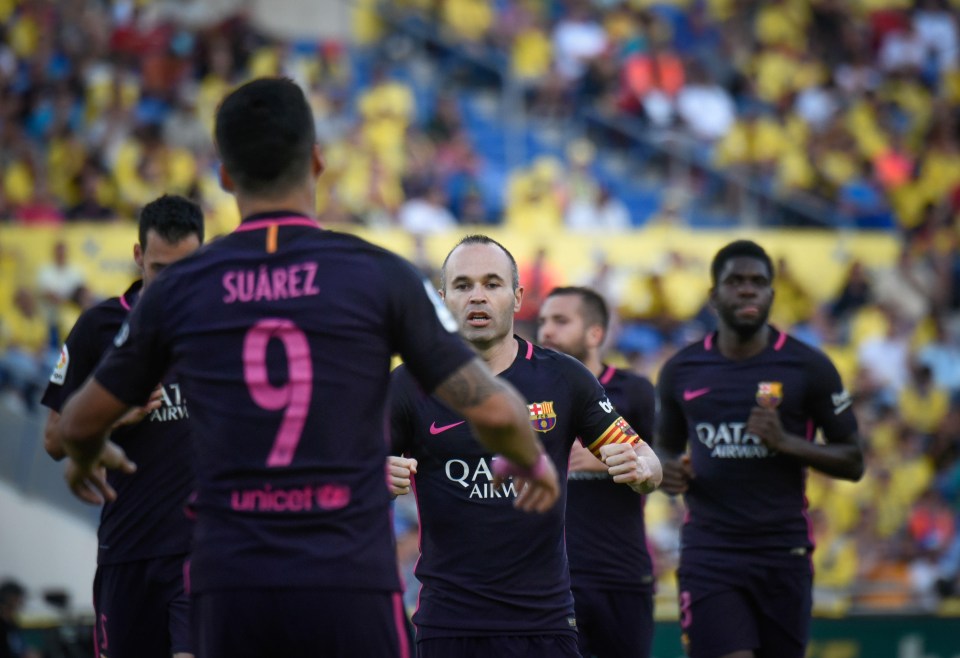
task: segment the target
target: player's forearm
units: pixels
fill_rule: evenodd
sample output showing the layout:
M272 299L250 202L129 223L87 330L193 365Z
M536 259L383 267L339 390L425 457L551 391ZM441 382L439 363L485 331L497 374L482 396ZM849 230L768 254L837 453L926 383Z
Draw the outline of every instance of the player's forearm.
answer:
M62 438L59 431L59 426L60 414L55 411L51 410L48 417L44 432L44 446L45 450L54 460L59 461L66 457L66 452L63 446Z
M781 453L792 457L803 464L833 477L855 481L859 480L863 476L864 468L862 451L856 443L842 443L818 444L798 436L788 434L779 449Z
M107 440L107 433L116 421L127 411L128 407L103 388L96 380L90 379L67 403L63 409L58 425L59 436L65 453L79 464L89 464L98 456Z

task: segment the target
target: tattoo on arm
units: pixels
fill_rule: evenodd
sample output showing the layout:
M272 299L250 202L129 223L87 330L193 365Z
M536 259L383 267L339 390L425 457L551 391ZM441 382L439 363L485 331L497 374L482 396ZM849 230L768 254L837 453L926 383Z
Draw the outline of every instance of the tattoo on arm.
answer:
M476 360L472 360L459 369L444 381L437 389L436 393L445 402L458 409L474 407L485 401L492 395L503 390L503 385L494 377Z

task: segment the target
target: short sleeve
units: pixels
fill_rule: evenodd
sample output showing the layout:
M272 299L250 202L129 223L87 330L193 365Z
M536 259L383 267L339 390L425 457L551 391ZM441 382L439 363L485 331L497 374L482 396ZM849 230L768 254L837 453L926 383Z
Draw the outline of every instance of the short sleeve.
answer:
M685 448L688 430L685 415L681 406L675 395L676 386L674 382L675 372L673 361L668 361L663 367L660 373L656 389L657 395L657 427L656 432L657 442L677 452L682 452Z
M168 369L170 356L169 343L165 338L168 334L162 326L163 310L162 306L166 297L164 284L170 280L166 278L158 280L143 294L114 338L113 346L97 369L94 375L97 381L113 395L123 402L132 406L143 404Z
M393 333L393 348L402 358L410 373L426 392L432 392L440 384L475 355L459 336L457 323L432 286L408 263L397 257L391 255L386 268L386 283L389 289L390 303L390 327Z
M390 453L394 455L402 455L410 449L413 441L413 401L412 396L415 384L404 366L398 366L391 375L388 398L388 407L389 413L388 420L390 447Z
M574 400L583 400L575 425L575 430L581 441L598 458L601 446L619 443L637 444L639 438L636 432L613 405L602 386L593 374L578 361L570 357L562 356L568 372L567 376L572 385Z
M93 307L81 315L67 337L62 347L55 367L41 401L43 405L59 413L70 396L79 389L94 370L103 355L96 319L100 307Z
M630 384L629 405L628 409L620 409L625 419L644 441L652 444L655 421L655 411L656 403L654 386L647 378L632 375L628 380Z
M826 356L818 352L815 356L807 361L807 377L808 381L805 408L817 427L821 429L826 440L830 441L846 439L857 431L857 422L852 410L852 398L849 392L845 389L838 371Z

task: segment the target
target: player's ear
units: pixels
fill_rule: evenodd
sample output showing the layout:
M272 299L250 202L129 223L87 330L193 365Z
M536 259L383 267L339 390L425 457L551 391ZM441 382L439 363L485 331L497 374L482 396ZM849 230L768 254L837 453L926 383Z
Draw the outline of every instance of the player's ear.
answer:
M315 143L312 150L311 165L311 173L313 178L319 177L325 169L325 163L319 143Z
M596 324L589 327L586 332L588 343L591 347L598 347L603 344L604 336L604 329L599 325Z
M223 164L220 164L219 169L219 176L221 187L226 191L230 193L234 192L235 188L235 184Z
M138 269L143 270L143 252L142 247L139 242L135 243L133 247L134 259Z
M524 291L523 286L518 286L514 293L515 298L514 311L515 313L519 312L522 305L522 299Z

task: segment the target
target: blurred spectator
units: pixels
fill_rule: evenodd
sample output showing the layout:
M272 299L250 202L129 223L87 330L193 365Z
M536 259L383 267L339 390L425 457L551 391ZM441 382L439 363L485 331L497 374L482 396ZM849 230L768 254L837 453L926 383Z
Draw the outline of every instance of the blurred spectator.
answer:
M895 73L914 74L919 73L926 61L927 47L920 35L915 28L913 23L908 22L902 28L889 32L883 40L879 54L880 68L889 73Z
M795 275L787 259L781 258L777 260L776 273L773 282L773 288L777 303L773 308L771 314L771 320L777 327L791 327L807 322L812 316L814 309L813 300L809 292Z
M55 318L56 309L72 297L77 289L84 283L85 277L81 269L69 263L67 243L59 239L53 246L53 260L40 268L37 277L37 289L47 308L51 318Z
M27 646L19 622L19 616L25 604L26 592L25 588L15 580L9 579L0 583L0 658L40 658L40 653L34 649Z
M17 220L21 223L29 225L42 224L57 224L63 222L64 214L49 188L47 176L43 174L39 174L34 177L31 196L16 207L14 213Z
M695 64L689 67L687 81L677 94L677 116L696 138L711 143L722 138L730 131L736 119L736 109L733 99L727 90L714 82L708 77L702 66Z
M436 233L446 231L455 227L457 222L445 205L445 196L441 186L432 183L426 189L419 193L414 192L400 207L398 211L398 222L403 229L413 234Z
M22 288L16 291L12 308L6 313L0 326L0 382L15 393L28 410L32 410L37 400L37 396L48 377L52 365L50 361L50 324L41 314L32 292Z
M891 309L900 317L909 322L918 322L929 314L936 281L935 273L925 255L912 252L908 247L903 247L896 263L891 267L881 268L874 273L873 286L876 302Z
M93 221L118 219L118 215L115 209L103 204L100 199L104 193L104 183L103 176L97 165L89 163L77 177L77 184L80 190L80 196L77 202L67 210L66 217L69 220Z
M882 188L875 182L872 165L865 160L861 162L858 174L840 185L838 193L839 212L841 216L845 218L848 226L855 226L865 228L891 228L894 223L890 207Z
M924 364L915 362L910 365L910 378L906 386L899 392L898 407L903 422L912 429L923 434L931 436L937 431L944 420L949 409L949 395L946 389L937 386L934 381L931 368Z
M199 116L197 112L198 90L196 86L191 84L182 87L178 90L174 107L166 116L163 122L162 132L165 143L177 148L186 149L197 154L208 154L213 147L211 135L205 123Z
M950 328L941 315L935 313L932 317L934 332L934 338L920 349L917 356L919 362L931 370L934 386L948 390L954 396L960 394L960 342L951 332Z
M540 247L536 251L532 259L521 261L519 269L519 283L524 288L523 301L520 310L515 313L515 322L518 334L532 340L536 335L536 327L539 314L539 308L549 292L562 283L563 278L549 261L548 252L545 247Z
M577 0L572 5L569 11L557 24L553 32L552 39L554 51L554 63L562 79L568 83L575 82L583 75L590 61L598 56L607 48L608 40L602 25L595 21L591 14L588 3L581 0Z
M960 39L958 32L956 15L951 11L945 0L918 0L912 22L917 38L924 47L927 57L933 60L935 70L939 73L956 69L960 52Z
M613 196L608 186L600 186L596 194L596 198L582 197L572 200L566 211L565 218L566 227L574 231L626 231L632 226L629 209L623 202Z
M855 260L850 264L842 287L839 293L829 305L830 316L835 322L842 323L848 321L851 315L867 304L872 302L872 289L870 280L866 269L861 261Z
M892 312L888 312L886 334L870 338L859 345L858 359L861 372L857 386L857 390L869 395L876 395L891 403L895 402L897 394L907 383L909 376L910 328L909 322Z

